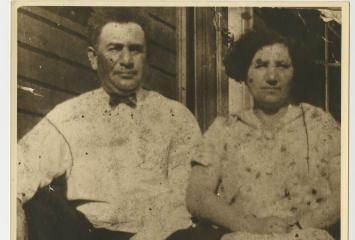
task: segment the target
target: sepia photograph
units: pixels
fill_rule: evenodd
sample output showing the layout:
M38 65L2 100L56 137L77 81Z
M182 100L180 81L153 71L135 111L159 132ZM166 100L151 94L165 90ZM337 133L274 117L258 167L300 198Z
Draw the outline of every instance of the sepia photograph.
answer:
M349 5L345 2L321 3L254 3L190 5L164 4L155 6L139 5L76 4L33 4L29 1L12 4L12 127L11 188L12 194L11 203L12 239L27 240L346 240L348 224L348 116L349 18Z

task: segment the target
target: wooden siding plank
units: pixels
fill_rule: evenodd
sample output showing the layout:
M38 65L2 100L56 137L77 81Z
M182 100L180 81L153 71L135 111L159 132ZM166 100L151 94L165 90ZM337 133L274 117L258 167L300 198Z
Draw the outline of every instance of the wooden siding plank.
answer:
M149 36L148 43L151 44L157 45L168 50L173 53L176 53L176 31L159 22L152 20L150 29L150 33L147 35Z
M164 70L172 75L176 75L176 55L159 47L155 45L151 45L150 47L149 45L149 63L160 68L164 69Z
M42 118L43 117L41 117L26 113L18 112L17 115L17 139L20 139L37 124Z
M64 89L78 93L84 92L95 88L100 85L97 79L95 71L88 70L81 68L76 67L62 61L47 57L22 47L18 47L18 75L35 80Z
M79 6L81 7L69 6L62 7L54 6L44 6L46 7L41 7L56 14L60 16L64 17L73 21L79 23L84 26L87 24L87 19L89 18L91 11L91 7L87 7Z
M158 70L150 68L149 76L145 80L143 83L143 86L148 89L156 91L171 99L177 99L177 94L176 79L163 73Z
M68 59L70 61L74 61L84 66L91 67L87 58L87 49L88 45L85 40L81 39L76 36L49 25L46 23L25 14L19 12L18 17L18 41L54 54L62 58Z
M58 27L65 28L71 31L75 32L79 35L81 35L84 39L87 35L87 32L85 28L80 24L71 20L58 15L45 9L41 7L32 6L28 6L26 7L22 7L18 9L19 12L24 11L29 12L42 18L46 19L51 22L55 23Z
M44 115L50 111L54 107L58 104L70 98L74 97L74 95L59 91L43 87L33 83L28 82L24 79L18 78L18 86L17 107L31 112Z
M166 23L171 27L176 28L176 8L174 7L150 7L146 9L148 11L150 15L155 15L153 16L161 20Z

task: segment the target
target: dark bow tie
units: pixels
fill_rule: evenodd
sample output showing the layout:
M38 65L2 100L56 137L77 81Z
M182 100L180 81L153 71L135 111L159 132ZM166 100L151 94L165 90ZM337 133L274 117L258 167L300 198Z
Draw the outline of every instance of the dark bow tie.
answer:
M111 94L110 97L110 101L109 103L111 107L114 107L120 104L121 103L123 103L133 108L135 108L137 104L137 99L136 94L134 94L127 96L123 96L115 94Z

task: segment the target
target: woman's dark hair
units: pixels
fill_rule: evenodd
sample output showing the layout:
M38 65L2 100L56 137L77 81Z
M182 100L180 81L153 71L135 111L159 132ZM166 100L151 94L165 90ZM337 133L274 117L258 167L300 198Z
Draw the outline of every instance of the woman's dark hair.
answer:
M112 22L125 23L131 22L136 23L141 26L145 34L145 38L147 42L149 30L148 28L149 26L148 18L144 17L144 14L142 8L136 7L94 7L92 12L88 21L88 37L89 43L93 46L97 45L98 38L101 33L102 28L108 23Z
M275 44L276 43L281 43L287 46L292 62L294 73L291 92L292 96L295 101L300 101L301 95L306 85L308 72L307 68L309 65L306 60L304 47L300 43L293 39L282 35L271 30L260 30L256 31L250 31L241 36L237 41L232 44L224 60L224 63L227 75L237 81L242 82L247 80L247 73L252 60L256 52L263 47Z

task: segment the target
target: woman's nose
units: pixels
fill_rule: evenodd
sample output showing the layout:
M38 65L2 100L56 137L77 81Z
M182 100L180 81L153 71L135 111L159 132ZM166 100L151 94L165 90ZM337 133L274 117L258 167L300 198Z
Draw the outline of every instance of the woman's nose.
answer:
M274 86L275 84L276 86L278 82L277 75L276 71L277 71L274 67L270 67L272 68L269 68L267 73L266 80L267 83Z
M278 80L274 78L268 78L267 81L268 84L274 86L278 84Z

